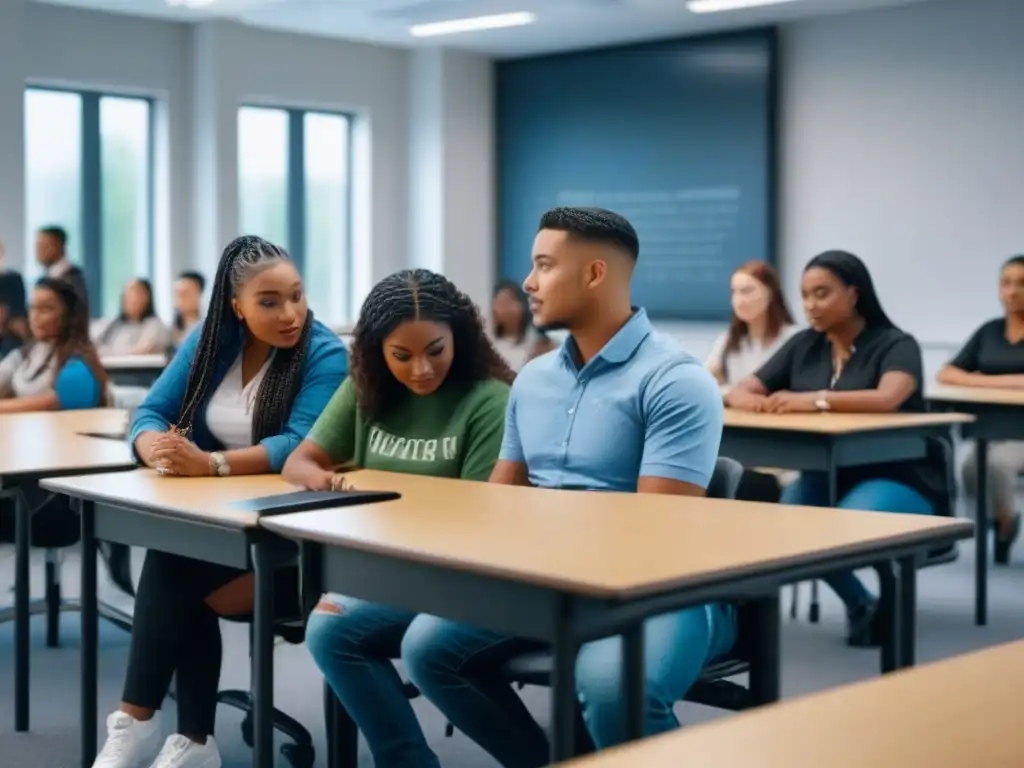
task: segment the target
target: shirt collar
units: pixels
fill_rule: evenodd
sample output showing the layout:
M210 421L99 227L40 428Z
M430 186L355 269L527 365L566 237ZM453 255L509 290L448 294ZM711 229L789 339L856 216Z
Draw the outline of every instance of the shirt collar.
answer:
M644 308L634 308L633 315L591 360L583 368L589 368L593 366L599 361L610 364L620 364L628 360L640 345L654 330ZM575 342L570 335L562 344L561 353L564 360L571 370L577 370L574 354Z
M62 257L61 259L50 265L47 269L47 276L53 278L60 278L67 274L71 267L71 265L67 257Z

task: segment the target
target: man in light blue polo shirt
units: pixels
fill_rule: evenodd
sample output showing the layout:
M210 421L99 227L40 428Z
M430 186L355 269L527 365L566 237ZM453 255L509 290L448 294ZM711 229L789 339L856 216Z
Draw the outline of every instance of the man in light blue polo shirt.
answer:
M635 230L622 216L600 209L557 208L543 215L533 251L533 269L524 284L537 327L567 329L571 336L557 349L526 364L514 383L508 407L503 446L490 482L554 488L703 496L714 469L723 427L723 408L718 385L701 363L653 328L644 310L630 304L630 281L640 248ZM454 724L507 768L531 768L549 763L548 738L496 670L511 659L544 647L536 641L506 636L423 614L415 619L403 641L403 659L414 683ZM678 727L672 707L698 678L705 665L731 650L737 630L732 606L706 605L656 617L645 622L646 732L651 735ZM623 741L620 637L584 644L577 658L576 679L585 722L599 749Z

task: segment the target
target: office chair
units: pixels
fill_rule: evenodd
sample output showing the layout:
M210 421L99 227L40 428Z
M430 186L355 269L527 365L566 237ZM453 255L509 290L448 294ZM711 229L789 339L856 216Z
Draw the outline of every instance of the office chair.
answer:
M63 599L61 588L61 566L63 550L77 543L78 535L70 535L56 546L33 546L45 549L45 579L44 598L29 601L29 616L46 614L46 646L52 648L58 647L60 643L60 612L80 610L80 599ZM134 597L134 588L131 581L130 564L130 549L124 545L103 544L100 548L101 558L107 567L113 583L130 597ZM132 619L129 614L103 601L98 601L98 615L126 632L131 632ZM28 504L29 502L22 489L15 487L0 492L0 499L6 499L15 504ZM57 494L49 494L30 511L33 516L49 503L63 503ZM14 606L0 608L0 623L14 620ZM69 514L77 512L74 506Z
M779 609L777 596L737 604L739 625L736 645L728 656L706 667L701 677L687 693L685 700L717 708L738 711L776 700L778 692L765 689L757 676L761 670L760 654L775 652ZM325 681L324 686L324 708L327 732L328 764L331 768L355 768L358 764L358 732L354 722ZM520 687L528 684L549 686L554 657L548 651L514 658L500 672L507 681ZM731 459L720 457L707 490L708 498L735 498L743 472L743 466ZM576 723L576 743L581 753L594 750L578 709ZM727 679L747 672L751 673L751 682L747 687ZM407 681L404 686L407 697L413 699L421 695L416 687ZM445 736L452 736L455 728L448 722Z
M956 517L958 490L956 479L955 454L951 437L935 437L935 445L939 446L942 452L946 470L945 474L946 480L947 504L945 508L936 511L937 516ZM954 543L928 552L919 558L919 570L955 562L959 556L959 546ZM820 618L819 580L811 580L811 601L808 614L808 618L811 623L818 623ZM795 620L799 614L800 583L792 585L791 599L789 613L791 619Z

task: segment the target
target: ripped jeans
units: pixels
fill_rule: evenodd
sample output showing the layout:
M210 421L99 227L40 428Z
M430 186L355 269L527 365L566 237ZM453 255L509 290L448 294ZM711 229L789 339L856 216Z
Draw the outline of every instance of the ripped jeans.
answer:
M548 739L509 684L502 681L495 671L512 658L549 647L540 641L503 635L426 615L419 615L339 595L325 596L307 624L307 646L338 698L366 737L376 765L391 768L437 768L439 760L429 747L390 659L401 656L414 683L451 721L507 768L531 768L548 764ZM736 637L736 617L732 605L707 605L654 617L645 622L647 704L645 731L648 735L678 727L671 707L695 681L706 664L730 651ZM621 742L620 639L612 637L584 644L576 660L577 693L592 739L599 748Z

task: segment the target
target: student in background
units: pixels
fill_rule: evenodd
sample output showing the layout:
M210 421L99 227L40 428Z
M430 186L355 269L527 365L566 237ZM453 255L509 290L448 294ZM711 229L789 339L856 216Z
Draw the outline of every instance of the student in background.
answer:
M518 371L530 360L553 349L554 345L543 333L534 328L530 317L528 300L522 288L515 282L506 280L499 283L494 290L492 302L492 331L495 347L514 371Z
M288 456L305 436L347 373L346 348L330 330L312 318L298 272L283 250L257 237L240 237L227 246L218 267L205 325L185 342L135 414L129 437L139 462L170 476L224 476L279 472ZM152 763L163 768L219 768L222 763L213 736L221 662L220 616L245 616L253 611L253 574L150 549L146 556L136 597L131 646L121 708L107 718L108 738L93 768L125 768ZM299 613L297 568L280 568L273 601L282 615ZM161 730L155 715L167 694L172 676L176 678L177 730L158 752Z
M0 241L0 313L3 313L3 318L0 322L0 359L5 355L4 348L8 350L17 346L28 337L27 310L26 302L27 298L25 284L20 273L6 269L6 252L4 244Z
M354 334L351 375L286 465L283 476L291 483L317 490L344 488L343 476L332 468L351 462L355 467L479 481L487 480L498 457L512 372L490 343L473 302L445 277L426 270L407 270L394 274L377 284L364 303ZM324 595L307 623L306 644L325 677L366 738L377 766L438 766L424 736L391 661L400 655L402 638L415 613L340 595Z
M511 391L501 452L490 482L514 485L703 497L714 471L723 425L723 401L713 378L698 361L654 329L644 310L630 305L630 281L640 249L635 230L625 218L602 209L556 208L543 215L533 249L533 269L524 283L537 325L565 327L571 334L558 351L530 362L518 375ZM499 671L510 659L546 647L535 640L508 636L422 613L413 621L403 641L403 660L412 681L447 718L504 766L531 767L549 764L549 740ZM728 652L734 643L737 619L732 605L716 603L665 613L645 621L646 734L660 733L679 726L672 707L698 678L705 665ZM583 644L575 663L577 694L590 735L600 749L624 739L621 637L611 637Z
M851 253L830 250L813 258L804 269L801 286L804 308L811 327L794 335L756 374L739 383L727 396L727 403L734 408L771 413L816 412L875 413L926 411L922 390L922 357L917 341L894 325L882 308L866 265ZM931 442L925 458L913 461L876 464L841 469L838 474L839 508L860 510L930 514L948 507L945 455L942 444ZM871 646L881 642L876 601L852 571L833 575L826 580L846 606L848 622L848 645ZM782 503L824 507L830 504L826 473L806 472L782 491Z
M144 278L137 278L127 284L122 292L120 313L116 318L98 321L94 325L93 337L101 356L120 356L162 354L168 352L170 337L168 329L156 314L154 306L152 284Z
M797 330L783 295L777 274L771 266L761 261L749 261L734 271L730 281L732 313L729 330L718 338L706 362L708 368L720 384L730 387L755 373Z
M106 377L87 331L88 322L83 302L69 283L44 277L37 284L33 292L30 314L32 342L8 355L0 364L0 414L39 411L84 409L102 406L105 400Z
M999 296L1004 308L1004 316L987 322L976 331L958 353L938 374L939 383L954 386L1024 389L1024 255L1017 255L1005 262L1000 273ZM996 523L995 563L1008 564L1012 545L1020 534L1021 518L1015 511L1015 490L1017 475L1024 471L1024 441L1008 441L989 444L986 481L992 500L992 510ZM977 492L979 470L973 450L963 468L963 480L968 491L973 494Z
M68 237L66 231L58 226L47 226L38 230L36 238L36 255L37 261L44 269L47 277L65 280L73 286L85 303L88 317L88 293L84 274L80 268L72 264L68 259L66 249Z
M174 291L174 306L175 312L172 330L172 343L175 348L179 347L187 337L202 321L202 303L206 282L204 276L198 272L192 271L185 271L180 274L175 284Z

